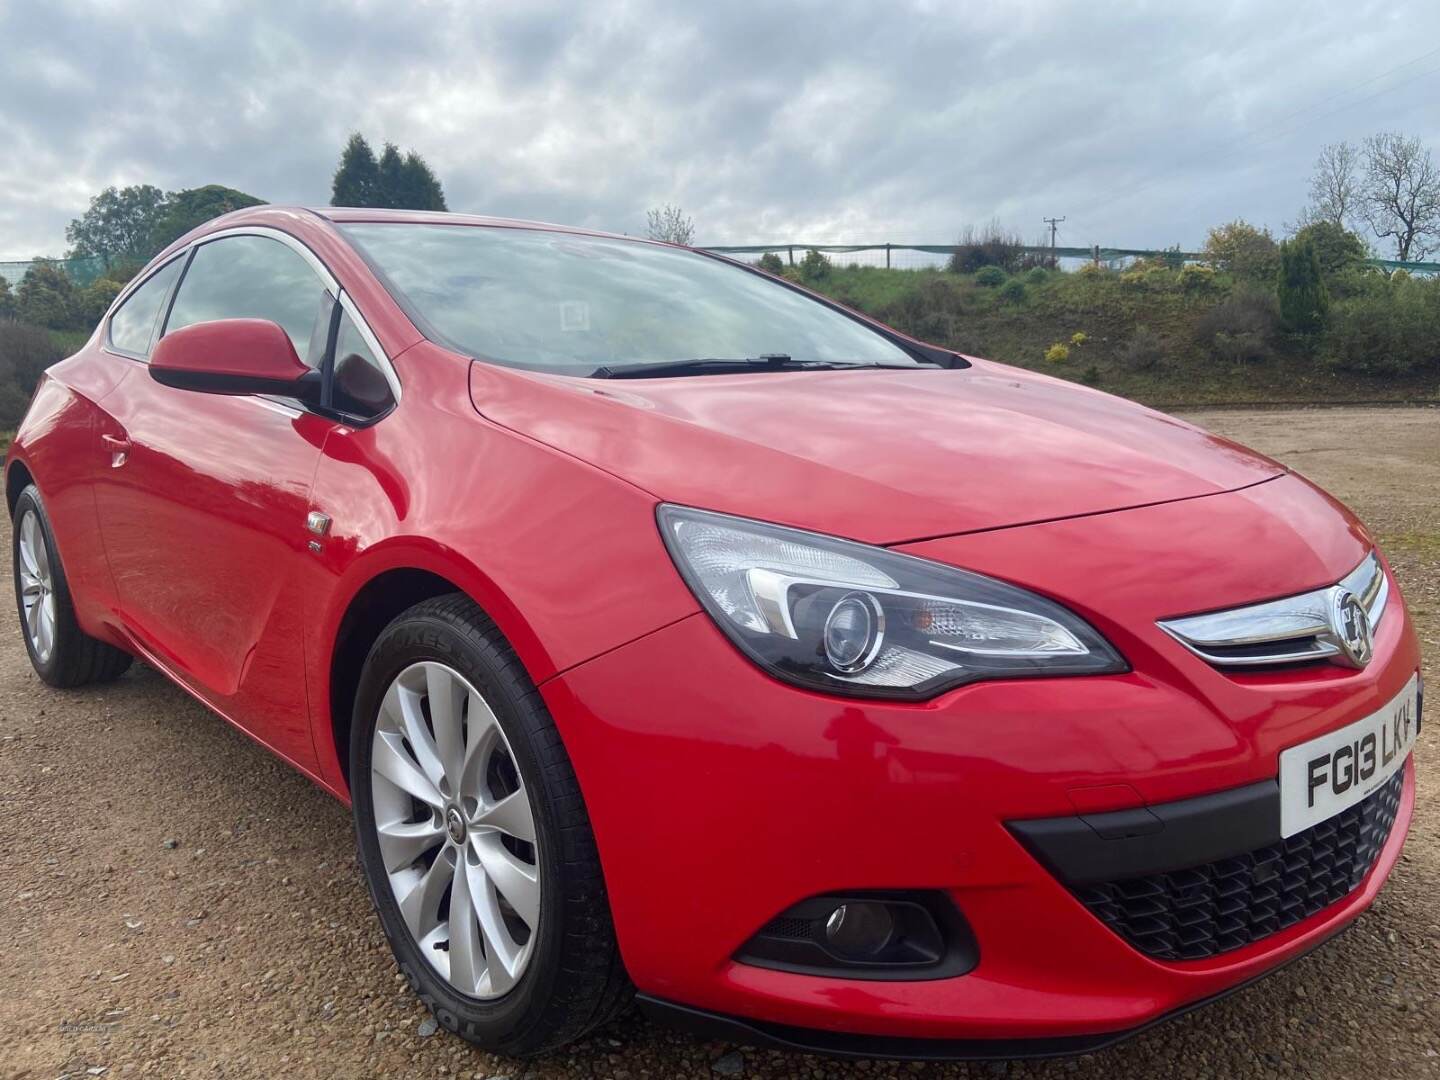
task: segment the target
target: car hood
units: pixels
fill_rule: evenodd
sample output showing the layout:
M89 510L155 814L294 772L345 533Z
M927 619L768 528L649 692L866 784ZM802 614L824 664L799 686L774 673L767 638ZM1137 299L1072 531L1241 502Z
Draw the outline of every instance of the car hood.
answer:
M875 543L891 543L1118 510L1240 489L1283 474L1283 466L1192 425L1113 396L1033 373L979 360L962 369L767 372L623 381L570 378L471 363L471 399L483 416L629 481L663 500L781 523Z

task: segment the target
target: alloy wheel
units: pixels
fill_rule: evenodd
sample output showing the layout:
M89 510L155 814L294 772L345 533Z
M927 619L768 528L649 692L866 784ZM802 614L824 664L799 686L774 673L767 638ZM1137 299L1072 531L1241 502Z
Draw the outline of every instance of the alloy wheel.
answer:
M56 622L54 587L50 557L38 515L32 510L26 510L19 522L19 565L25 631L32 649L41 664L48 662L54 646Z
M542 885L532 805L505 735L487 702L461 674L442 663L424 662L409 666L392 681L383 698L372 741L371 772L375 825L388 882L406 925L427 962L459 992L486 999L502 996L518 982L529 963L539 921Z

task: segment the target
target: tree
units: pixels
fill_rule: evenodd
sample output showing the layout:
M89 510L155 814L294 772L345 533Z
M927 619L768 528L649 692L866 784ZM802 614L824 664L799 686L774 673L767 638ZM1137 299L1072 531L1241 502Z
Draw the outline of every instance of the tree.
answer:
M341 155L340 162L332 181L331 206L369 207L376 206L380 193L380 179L379 168L372 150L364 137L357 132L352 133Z
M1314 221L1298 230L1293 237L1293 241L1309 243L1314 247L1319 263L1322 279L1330 280L1345 270L1363 263L1369 255L1363 238L1327 218Z
M1440 242L1440 175L1430 153L1417 138L1408 138L1396 133L1381 133L1367 139L1364 146L1365 168L1363 200L1366 219L1377 238L1393 240L1397 261L1422 260Z
M97 257L108 267L113 262L124 259L148 259L150 252L147 247L156 222L165 209L166 196L160 189L151 185L140 185L123 188L109 187L92 198L89 209L66 227L66 238L72 244L71 257Z
M762 254L756 265L762 270L776 276L783 274L786 265L777 253L767 252Z
M378 199L373 205L378 207L397 208L410 208L404 200L403 179L404 164L398 149L393 143L386 142L378 163Z
M16 301L8 280L0 275L0 321L7 321L14 318Z
M444 211L448 209L441 184L426 162L413 151L406 153L401 173L402 205L412 209Z
M1257 228L1240 219L1209 230L1205 248L1206 260L1218 270L1225 271L1242 280L1270 283L1274 281L1280 262L1278 246L1268 229Z
M220 215L246 207L264 204L264 200L235 189L215 184L168 193L163 211L153 227L144 261L196 227Z
M660 208L652 208L647 213L647 235L648 239L689 246L694 238L694 224L692 219L685 214L681 208L667 204Z
M1356 214L1360 203L1359 152L1351 143L1342 142L1325 145L1316 161L1310 183L1310 204L1303 217L1308 223L1327 222L1344 229Z
M1307 335L1316 333L1323 329L1328 311L1328 296L1321 274L1321 268L1314 244L1308 240L1294 240L1281 245L1280 252L1281 260L1277 283L1277 294L1281 319L1286 328L1296 333Z
M440 182L423 158L412 150L402 156L397 145L386 142L378 162L366 140L358 133L353 133L342 152L340 164L334 176L331 206L378 207L445 211L447 207Z

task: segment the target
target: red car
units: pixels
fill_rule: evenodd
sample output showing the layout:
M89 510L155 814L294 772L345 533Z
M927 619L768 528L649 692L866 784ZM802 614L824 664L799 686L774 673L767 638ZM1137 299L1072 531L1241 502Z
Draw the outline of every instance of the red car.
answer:
M580 1038L636 995L647 1012L739 1039L865 1056L1001 1057L1086 1051L1235 988L1332 937L1368 907L1397 860L1411 816L1421 697L1417 635L1374 539L1345 508L1279 464L1187 424L1095 391L923 344L756 269L683 248L543 225L439 214L263 207L218 218L165 250L121 295L85 347L44 376L6 463L19 610L35 671L57 688L116 678L138 656L353 808L362 867L400 967L445 1028L503 1054L534 1054Z

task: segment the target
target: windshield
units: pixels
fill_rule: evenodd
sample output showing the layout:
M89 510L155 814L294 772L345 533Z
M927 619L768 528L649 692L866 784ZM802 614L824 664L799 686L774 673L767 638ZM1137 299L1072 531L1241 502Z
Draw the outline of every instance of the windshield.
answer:
M511 365L585 376L609 365L660 364L690 359L745 359L780 354L799 362L919 366L914 357L860 322L762 276L700 254L652 244L525 228L414 223L351 223L339 227L386 279L397 299L432 337L469 355Z

